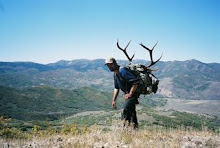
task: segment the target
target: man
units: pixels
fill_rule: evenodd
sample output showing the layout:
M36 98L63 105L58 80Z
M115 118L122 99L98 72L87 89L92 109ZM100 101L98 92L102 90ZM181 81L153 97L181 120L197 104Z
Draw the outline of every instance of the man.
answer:
M124 67L120 67L117 63L115 59L111 57L111 58L106 59L105 63L112 72L114 72L114 86L115 86L113 94L112 103L112 107L115 108L116 108L116 100L119 93L120 89L125 93L124 96L125 100L124 107L122 114L122 119L126 121L128 121L129 125L132 121L134 125L134 128L138 128L138 124L136 112L136 104L138 104L138 99L140 94L136 91L138 86L139 81L138 79L128 68Z

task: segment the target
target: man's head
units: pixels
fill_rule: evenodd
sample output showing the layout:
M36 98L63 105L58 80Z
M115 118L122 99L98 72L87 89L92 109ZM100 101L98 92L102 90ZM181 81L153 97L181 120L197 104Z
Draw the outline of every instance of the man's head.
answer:
M108 58L105 60L105 66L106 64L111 71L115 71L119 68L118 67L116 60L112 57Z

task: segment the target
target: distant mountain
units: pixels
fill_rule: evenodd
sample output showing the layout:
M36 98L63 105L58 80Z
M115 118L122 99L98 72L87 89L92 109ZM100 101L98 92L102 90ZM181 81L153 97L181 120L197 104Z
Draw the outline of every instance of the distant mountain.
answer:
M91 70L97 70L101 68L102 69L107 70L107 68L104 63L104 60L102 59L91 60L83 59L78 59L76 60L68 61L62 60L55 63L48 64L48 66L53 67L51 68L59 69L70 68L78 71L83 72Z
M159 93L170 97L175 97L189 99L220 99L220 95L219 91L220 85L220 64L215 63L211 64L203 63L199 61L195 60L189 60L187 61L182 61L184 62L179 61L169 62L160 62L157 66L159 70L155 73L161 80L160 86Z
M55 69L53 67L41 64L30 62L0 62L0 75L1 73L5 73L22 72L26 72L37 71L41 72Z
M85 59L78 60L67 61L63 60L58 62L45 65L36 63L24 62L0 62L0 85L8 87L19 88L23 88L40 86L44 85L51 86L57 88L70 89L74 89L82 87L91 87L98 90L111 92L113 88L113 75L107 68L104 63L104 59L89 60ZM171 61L165 62L159 61L155 66L159 70L154 73L160 80L158 92L159 95L170 97L186 99L215 99L220 100L220 94L219 90L220 86L220 63L205 63L192 59L194 60L180 61ZM119 65L124 66L129 63L125 60L118 60ZM134 60L134 64L135 63L145 64L149 62L144 60Z

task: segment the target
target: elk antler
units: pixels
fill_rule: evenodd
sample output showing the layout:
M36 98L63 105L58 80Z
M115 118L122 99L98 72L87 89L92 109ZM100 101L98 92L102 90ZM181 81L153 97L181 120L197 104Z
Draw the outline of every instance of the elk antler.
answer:
M145 46L141 43L140 44L142 47L149 51L151 60L151 63L147 66L146 67L148 68L155 64L161 59L163 54L161 56L158 60L154 61L153 60L152 53L155 46L157 45L158 41L157 42L152 49L150 49Z
M129 42L125 48L126 49L123 49L120 47L118 42L120 41L117 41L117 47L124 52L124 53L130 62L132 62L132 58L133 59L135 54L132 54L134 55L130 58L126 51L126 50L129 45L131 41L129 41Z

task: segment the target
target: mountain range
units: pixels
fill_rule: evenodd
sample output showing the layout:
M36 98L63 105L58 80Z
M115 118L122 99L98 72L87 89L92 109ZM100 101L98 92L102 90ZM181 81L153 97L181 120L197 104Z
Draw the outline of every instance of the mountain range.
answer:
M88 59L80 59L76 60L68 61L62 60L55 63L46 64L42 64L30 62L0 62L0 85L5 87L16 88L28 88L42 86L48 86L56 88L65 89L71 90L83 87L90 87L100 91L112 92L113 88L113 75L104 64L104 59L86 60ZM161 61L154 65L154 69L155 68L159 69L154 73L160 81L158 90L157 94L162 96L174 98L189 99L195 99L220 100L220 94L219 90L220 86L220 63L205 63L192 59L194 60L180 61L166 61L168 62ZM119 65L124 66L128 65L128 61L124 60L118 60ZM150 61L140 60L134 60L133 63L146 64Z

